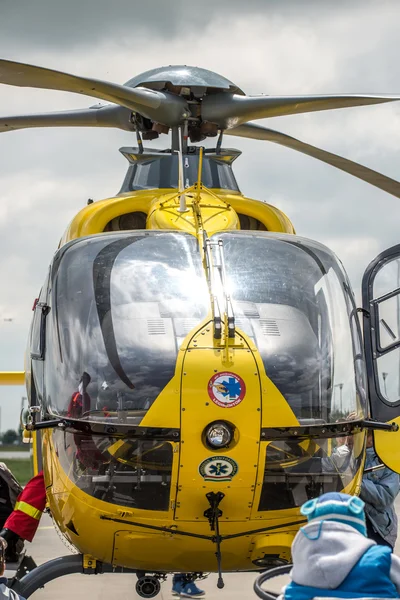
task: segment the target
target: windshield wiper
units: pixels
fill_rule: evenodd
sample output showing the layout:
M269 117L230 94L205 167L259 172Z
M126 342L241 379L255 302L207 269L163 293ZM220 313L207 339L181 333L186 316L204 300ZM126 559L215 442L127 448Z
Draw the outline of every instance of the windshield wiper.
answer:
M212 302L212 307L214 327L214 339L221 339L222 335L222 323L221 314L218 297L218 286L222 291L222 298L224 306L224 312L225 332L226 338L235 339L235 318L231 299L227 288L225 262L223 241L213 242L204 234L204 248L206 260L208 280Z
M76 432L88 435L105 436L109 437L167 441L171 441L176 442L180 440L180 430L175 428L149 427L142 427L138 425L131 425L127 423L91 421L66 417L59 417L38 421L37 416L42 409L38 406L33 406L30 408L31 420L24 428L28 431L34 431L44 429L58 429L62 431Z

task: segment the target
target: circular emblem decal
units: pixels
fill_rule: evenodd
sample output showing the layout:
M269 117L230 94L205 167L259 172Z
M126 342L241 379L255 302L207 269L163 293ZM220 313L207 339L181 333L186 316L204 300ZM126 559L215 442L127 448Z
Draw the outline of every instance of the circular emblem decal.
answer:
M204 460L199 467L199 472L205 481L231 481L238 471L238 464L231 458L224 456L215 456Z
M246 387L242 378L231 372L221 372L216 374L209 380L208 387L208 393L211 400L217 405L224 408L231 408L237 406L244 398L246 391Z

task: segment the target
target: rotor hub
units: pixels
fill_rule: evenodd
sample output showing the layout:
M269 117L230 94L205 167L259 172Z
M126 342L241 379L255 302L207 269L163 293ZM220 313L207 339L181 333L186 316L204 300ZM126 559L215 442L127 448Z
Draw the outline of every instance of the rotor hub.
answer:
M200 98L207 94L222 92L227 92L244 95L244 92L234 83L222 76L212 71L197 67L182 65L171 65L153 69L139 75L129 80L125 85L132 88L143 87L159 91L163 90L173 92L185 96L192 96L196 98Z

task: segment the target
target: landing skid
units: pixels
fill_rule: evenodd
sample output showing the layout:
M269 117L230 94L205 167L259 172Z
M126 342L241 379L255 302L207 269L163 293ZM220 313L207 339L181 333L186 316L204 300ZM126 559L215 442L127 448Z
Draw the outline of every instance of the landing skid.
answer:
M104 573L137 573L137 570L114 566L110 564L101 563L90 557L80 554L63 556L49 561L37 567L31 557L24 557L28 560L32 561L34 567L28 572L21 571L22 578L17 577L19 569L13 578L8 580L9 586L18 593L27 599L39 589L44 587L48 583L60 577L73 574L90 574L94 575Z
M25 576L33 570L37 568L36 564L32 557L26 555L24 550L19 556L18 561L14 563L10 562L6 562L6 568L5 575L7 578L7 585L12 588Z

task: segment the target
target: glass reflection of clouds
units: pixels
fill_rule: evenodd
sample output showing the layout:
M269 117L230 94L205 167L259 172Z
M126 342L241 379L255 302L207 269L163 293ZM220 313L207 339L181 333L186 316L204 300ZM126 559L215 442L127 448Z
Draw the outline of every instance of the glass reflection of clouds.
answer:
M400 349L395 347L399 343L400 337L400 292L396 293L400 288L400 259L396 258L385 263L378 272L373 281L373 297L378 300L384 296L394 294L390 297L377 302L376 308L377 312L378 343L381 351L386 352L377 358L376 364L378 377L379 390L383 398L389 403L396 403L400 401Z
M400 259L396 258L386 263L378 272L373 283L373 297L378 298L400 288Z
M48 358L46 372L47 405L56 414L69 414L72 398L82 396L82 378L85 373L85 405L90 405L90 418L112 420L127 420L124 411L131 413L132 422L137 423L174 374L177 353L184 338L206 315L210 308L209 296L197 242L193 236L171 233L142 234L123 233L76 241L63 250L54 277L52 304L55 308L50 317L47 335L57 340L60 353Z
M396 403L400 401L400 348L397 348L377 358L377 368L378 372L380 393L387 402L392 403Z
M348 367L353 364L353 351L351 331L349 327L349 318L346 299L337 274L332 267L317 283L315 287L316 296L319 290L323 291L328 310L330 322L330 327L332 335L332 351L334 354L334 368L332 371L332 379L331 388L334 390L332 400L332 410L339 415L339 418L348 414L355 410L354 401L356 390L354 371Z
M357 403L355 364L355 355L361 348L358 329L350 327L350 318L354 305L346 275L336 258L326 247L308 240L275 234L249 234L235 232L217 235L223 240L228 283L232 297L236 326L251 338L260 352L268 376L282 393L299 419L308 424L343 420L351 413L365 410L365 393Z

